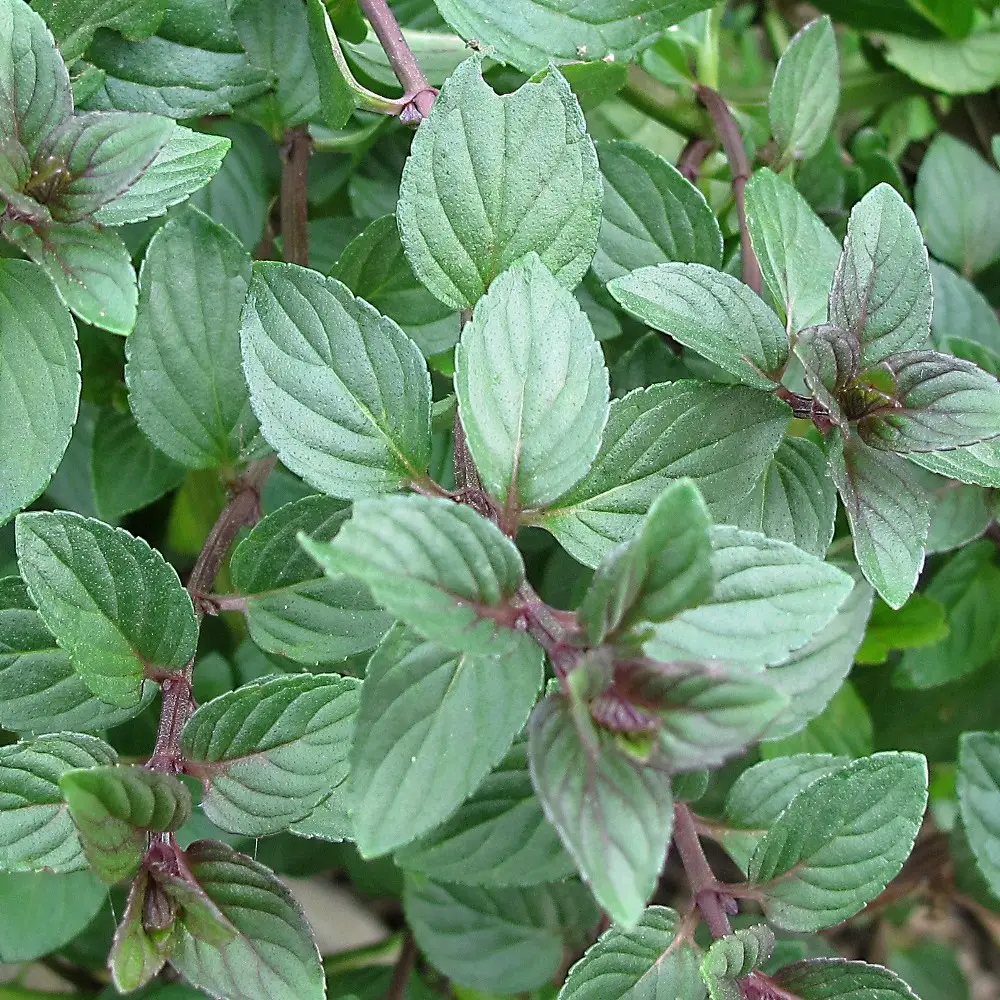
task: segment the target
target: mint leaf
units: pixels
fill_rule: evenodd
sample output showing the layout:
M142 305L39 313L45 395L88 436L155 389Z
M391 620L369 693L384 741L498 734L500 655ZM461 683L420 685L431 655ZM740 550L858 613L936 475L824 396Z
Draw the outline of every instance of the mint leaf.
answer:
M397 490L406 480L422 476L430 459L430 381L421 352L390 318L384 317L340 283L291 264L260 263L255 266L243 320L243 358L253 406L265 436L285 465L319 490L347 499Z
M837 270L830 301L830 322L851 333L860 341L862 366L867 367L901 351L921 350L927 346L932 302L931 285L927 253L916 218L896 190L883 182L872 190L852 209L842 256Z
M766 917L773 925L790 930L817 930L850 917L878 894L899 871L908 856L920 826L927 797L927 765L922 755L909 753L881 753L851 763L819 779L797 794L758 844L748 864L748 878L762 889Z
M856 758L872 753L874 739L872 718L868 708L850 680L845 680L820 713L811 719L804 728L799 728L792 735L777 739L770 739L760 745L760 752L764 759L800 753L831 753Z
M713 516L719 517L730 506L744 499L765 471L780 442L790 415L787 406L771 396L749 388L690 381L680 381L636 390L612 402L600 450L589 472L578 484L543 513L539 520L577 560L595 567L610 549L633 536L650 505L672 480L686 476L696 484Z
M926 593L914 593L899 610L893 610L881 600L876 601L865 632L864 640L855 657L859 664L878 664L886 661L891 651L895 649L902 650L916 649L935 644L949 635L950 630L943 604Z
M59 647L35 608L22 581L14 576L0 580L0 725L13 732L99 731L112 728L130 719L149 704L156 690L156 684L144 682L141 699L136 706L123 709L105 703L92 694L76 671L68 654Z
M775 973L772 982L803 1000L858 1000L863 997L877 997L881 1000L917 1000L916 996L903 981L891 971L879 966L838 958L818 958L807 960L784 967Z
M240 368L239 329L243 304L251 275L250 256L230 233L194 208L186 208L157 232L147 250L140 277L140 298L135 331L126 344L126 375L130 405L143 432L163 452L188 468L207 468L236 463L253 447L257 424L249 405L248 390Z
M465 61L446 82L430 114L415 137L403 172L398 208L399 227L409 261L419 279L441 301L454 308L470 308L497 275L532 250L566 288L574 287L584 275L597 245L602 195L597 157L576 99L560 72L549 72L541 82L524 84L512 94L499 96L483 81L479 57ZM475 129L475 142L470 141L469 128Z
M0 262L0 440L2 446L4 474L0 483L0 524L37 497L48 484L67 447L77 415L80 387L80 362L73 321L58 298L52 284L39 267L29 262L8 259Z
M653 638L644 645L647 652L659 660L716 658L733 663L757 666L780 660L801 646L830 621L853 587L853 580L841 570L789 544L729 526L717 526L712 529L714 591L711 598L698 607L684 611L670 621L657 626Z
M131 331L136 319L137 288L135 274L128 251L117 233L88 223L71 224L55 222L36 229L27 223L8 220L2 224L2 233L42 268L52 280L60 298L79 318L95 326L124 335Z
M826 408L833 422L843 426L847 421L841 408L841 402L859 374L861 347L856 335L833 324L821 324L801 331L795 342L794 351L803 367L804 378L816 401Z
M611 552L600 565L579 609L579 616L591 642L598 646L610 633L624 632L644 624L665 621L684 609L697 605L709 598L713 587L711 559L710 519L700 494L690 480L680 480L669 486L650 508L637 535Z
M389 632L371 658L362 690L349 780L353 804L354 835L363 856L376 856L408 843L437 825L455 810L505 754L528 717L542 682L542 651L526 636L511 633L518 640L496 655L454 652L422 638L399 624ZM457 744L465 748L460 756L450 751Z
M775 74L768 101L769 118L772 132L782 153L782 162L810 158L818 153L831 130L840 97L839 63L835 33L830 17L820 17L808 24L797 33L781 56Z
M150 36L157 30L167 9L168 0L104 0L87 7L82 6L74 0L33 0L32 6L41 13L58 42L63 59L68 63L84 54L98 28L113 28L128 38L137 39Z
M143 926L147 910L147 899L151 880L148 871L142 869L134 879L130 888L125 911L115 933L108 959L108 964L115 987L120 992L130 992L144 986L157 975L164 966L170 947L171 927L149 931Z
M525 886L564 880L577 871L573 862L565 851L556 830L546 819L532 785L528 767L527 742L517 739L505 757L449 819L396 853L394 861L404 869L425 874L436 880L488 887Z
M602 284L644 266L670 261L698 262L716 268L722 266L722 236L715 216L701 192L670 163L638 143L620 140L599 143L598 152L604 188L603 211L597 251L591 267Z
M181 585L175 570L144 541L121 529L67 512L21 514L16 523L17 547L21 573L40 614L62 648L66 649L87 686L103 700L126 709L140 703L143 677L147 666L181 669L194 654L198 630L190 597Z
M931 328L935 346L940 348L950 338L967 338L995 351L1000 350L1000 320L988 301L972 283L944 264L931 259L930 270L932 275L934 299Z
M610 282L607 289L627 311L645 323L663 332L717 364L745 384L757 388L773 390L788 357L788 338L778 318L762 299L735 277L700 264L669 263L640 269Z
M1000 442L995 438L977 444L952 450L920 453L912 452L907 454L907 458L918 465L947 478L959 482L995 488L1000 487Z
M415 875L406 879L403 901L406 917L421 950L440 971L458 983L491 993L513 994L542 987L558 973L566 947L582 945L585 933L597 922L598 914L591 897L579 882L571 881L525 888L487 889L437 883Z
M106 766L69 770L60 777L59 786L79 835L89 866L105 883L112 884L135 875L139 869L145 848L147 831L168 832L177 830L191 815L191 798L187 788L174 776L150 771L138 766Z
M962 734L959 744L959 765L957 783L961 818L978 867L993 892L1000 890L1000 825L997 818L1000 813L1000 736L996 733L968 732Z
M328 13L321 0L305 0L308 22L308 45L316 73L321 119L323 124L332 129L342 128L349 120L355 109L354 95L345 80L334 56L332 47L336 34Z
M829 295L841 250L840 244L796 188L782 177L765 168L755 172L745 188L746 216L751 242L769 291L785 312L787 330L791 333L826 321Z
M649 906L632 929L611 926L571 969L559 994L559 1000L630 1000L641 997L682 997L686 1000L705 1000L706 990L699 973L701 952L692 942L678 937L682 922L675 911L661 906Z
M100 739L80 734L62 733L0 747L0 871L9 872L49 871L66 872L84 869L86 865L77 833L59 786L60 777L71 769L114 764L117 758L115 751Z
M508 645L519 645L512 630L514 615L509 602L524 579L524 567L517 548L496 526L469 507L440 499L409 496L356 502L351 517L328 544L299 536L302 546L332 577L346 572L368 584L376 601L428 639L468 653L498 654Z
M152 162L141 175L127 190L112 201L102 206L94 216L94 221L106 226L117 226L163 215L169 208L208 183L218 171L231 145L230 140L223 136L208 135L185 128L176 124Z
M746 993L739 982L768 960L775 947L775 935L765 924L758 924L741 929L712 942L701 964L701 974L713 1000L744 1000Z
M832 475L842 500L851 528L855 553L864 575L890 607L899 609L913 591L924 560L924 547L930 520L928 500L912 467L901 457L873 450L856 437L845 439L837 434L830 443L828 455Z
M375 647L394 620L374 602L366 586L347 576L326 576L298 543L298 533L324 541L335 535L350 513L349 505L331 498L315 496L287 504L263 519L233 552L230 567L234 587L247 597L247 620L252 638L264 650L314 666L337 661Z
M641 916L664 862L673 824L672 802L669 777L665 772L645 767L618 749L608 734L601 734L584 714L573 711L564 696L550 695L535 708L529 728L529 757L532 779L548 819L554 824L597 900L615 922L633 927Z
M225 830L252 836L273 834L306 817L347 774L347 756L353 735L359 684L355 679L332 674L277 677L248 684L200 706L183 729L181 745L188 771L203 780L202 808L213 823Z
M608 413L609 385L603 355L587 319L572 294L563 288L534 253L498 276L487 294L476 304L471 323L465 326L456 355L455 385L468 446L484 485L509 511L546 505L564 493L588 471L599 449Z
M181 919L169 963L195 986L211 994L235 1000L258 1000L262 994L277 1000L324 1000L326 995L324 975L312 934L299 905L270 870L222 843L200 840L186 850L186 863L198 887L228 920L237 933L224 944L199 938L195 927Z

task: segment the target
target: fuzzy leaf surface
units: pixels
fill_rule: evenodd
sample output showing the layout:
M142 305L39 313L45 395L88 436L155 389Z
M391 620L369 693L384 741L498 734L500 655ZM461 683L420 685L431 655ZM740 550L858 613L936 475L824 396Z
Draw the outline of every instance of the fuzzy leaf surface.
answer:
M858 961L828 958L817 958L795 963L778 970L773 980L780 988L792 992L802 1000L885 1000L917 1000L916 996L903 980L888 969Z

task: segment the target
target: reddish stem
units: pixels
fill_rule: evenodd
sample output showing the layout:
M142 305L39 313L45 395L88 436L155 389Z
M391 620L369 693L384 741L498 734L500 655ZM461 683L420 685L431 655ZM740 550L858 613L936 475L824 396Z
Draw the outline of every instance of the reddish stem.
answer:
M307 194L309 158L311 154L311 140L307 126L299 126L286 131L281 151L283 163L280 193L280 205L282 248L285 261L308 267L308 201Z
M713 937L720 938L729 935L732 931L724 900L730 900L720 889L720 885L709 865L700 842L693 817L687 806L677 802L674 807L674 822L673 841L677 848L696 904L704 917Z

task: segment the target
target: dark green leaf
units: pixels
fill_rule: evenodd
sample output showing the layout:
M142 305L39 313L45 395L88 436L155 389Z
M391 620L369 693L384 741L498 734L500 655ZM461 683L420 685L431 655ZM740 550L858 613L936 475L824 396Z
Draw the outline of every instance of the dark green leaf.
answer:
M864 640L855 657L856 661L863 664L876 664L885 662L892 650L918 649L939 642L947 637L950 630L943 605L932 597L915 592L899 610L892 609L880 599L876 601L864 635Z
M972 732L963 734L959 743L959 767L957 779L958 795L962 821L979 869L994 893L1000 892L1000 733Z
M712 1000L744 1000L746 993L743 987L750 984L738 982L763 965L770 957L775 945L775 934L764 924L758 924L738 930L712 942L701 964L701 975L708 987ZM758 977L753 977L751 981L756 982Z
M855 758L871 754L874 747L873 723L866 703L860 698L851 680L846 680L839 688L820 713L810 720L807 725L791 735L761 743L759 750L763 758L770 758L802 753L830 753Z
M41 13L56 39L63 58L67 63L83 55L98 28L113 28L129 39L147 38L157 30L167 9L168 0L98 0L94 4L83 5L74 0L32 0L32 6Z
M970 1000L970 987L959 961L959 952L955 946L923 937L909 947L891 950L887 959L888 965L909 984L912 991L920 996L922 1000Z
M354 110L354 95L348 86L334 57L332 45L336 43L336 35L327 11L321 0L305 0L308 20L308 45L316 73L320 110L323 124L332 129L339 129L347 123Z
M916 996L902 980L892 972L882 967L838 958L817 958L794 964L778 970L773 981L783 989L791 991L802 1000L866 1000L871 997L880 1000L917 1000Z
M933 283L934 301L931 327L935 345L940 349L947 349L944 345L949 338L962 338L976 342L994 351L1000 351L1000 319L989 302L973 284L944 264L931 260L930 267Z

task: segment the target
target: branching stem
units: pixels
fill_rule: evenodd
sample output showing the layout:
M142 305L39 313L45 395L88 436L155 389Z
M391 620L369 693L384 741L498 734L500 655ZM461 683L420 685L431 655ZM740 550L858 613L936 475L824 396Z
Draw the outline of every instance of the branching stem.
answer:
M673 839L681 859L696 904L704 917L713 937L720 938L731 934L731 927L725 901L732 899L720 891L720 885L710 867L699 839L693 816L687 806L678 802L674 807L674 824Z

